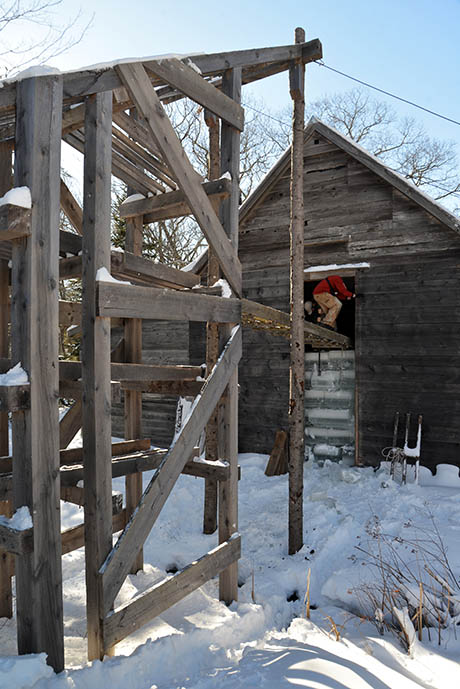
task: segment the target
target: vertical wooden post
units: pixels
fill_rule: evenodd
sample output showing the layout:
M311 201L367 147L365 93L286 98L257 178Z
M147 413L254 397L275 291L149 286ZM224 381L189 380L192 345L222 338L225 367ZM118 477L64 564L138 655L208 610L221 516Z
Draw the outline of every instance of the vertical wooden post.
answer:
M142 392L126 390L124 394L125 439L137 439L142 437ZM125 361L129 363L142 363L142 319L126 319L125 324ZM125 250L140 256L142 252L143 228L142 217L127 219ZM128 519L136 508L143 493L142 472L125 477L126 495L126 509ZM134 574L143 569L143 549L141 549L133 563L130 573Z
M209 130L209 151L208 180L218 179L220 175L220 142L219 119L209 111L205 111L205 121ZM218 491L217 481L211 479L205 479L203 530L204 534L213 534L217 528ZM219 339L218 324L213 322L206 322L206 365L209 374L216 363L219 353ZM218 422L217 418L218 414L217 407L206 427L206 459L214 461L218 459L218 449L217 434ZM210 246L208 252L208 266L207 279L208 285L213 285L219 278L219 265L216 257ZM220 205L218 201L214 206L217 213Z
M16 558L17 624L19 653L47 652L48 662L57 672L64 668L60 515L58 389L58 278L60 187L60 149L62 118L62 76L53 75L22 80L17 83L15 167L15 185L30 187L32 199L31 235L26 239L14 241L13 250L12 301L12 362L20 361L29 375L31 387L31 406L29 410L13 414L13 491L14 509L27 505L33 517L34 552Z
M300 62L291 66L289 72L291 97L293 101L293 138L291 150L290 263L290 394L288 418L289 422L289 554L294 554L303 546L303 477L304 455L304 269L304 224L303 179L304 117L304 81L305 67ZM295 43L305 42L305 31L298 27L295 31Z
M103 657L104 645L102 625L103 613L102 588L100 584L99 569L112 547L112 524L111 427L110 350L110 319L97 316L97 292L96 273L101 266L110 269L111 136L112 114L112 92L105 92L86 98L83 229L82 305L82 342L81 349L83 392L83 411L82 415L85 501L85 540L87 607L88 655L90 660Z
M219 483L219 544L225 541L238 530L238 374L236 370L231 378L225 394L224 429L225 454L224 459L228 461L230 466L230 479ZM221 142L221 173L230 172L232 188L230 197L221 204L221 222L234 247L238 249L239 211L239 194L240 132L222 121ZM236 561L219 575L219 591L220 599L229 604L238 598L238 564ZM241 101L241 67L224 72L221 91L239 103ZM232 325L221 327L225 340L230 336Z
M0 358L8 358L9 352L8 323L9 323L8 304L9 274L8 261L0 259ZM0 549L0 617L11 618L13 613L12 606L12 595L11 578L14 566L14 556ZM12 149L8 143L0 143L0 196L4 195L12 185ZM0 413L0 456L9 455L8 428L8 413ZM11 516L11 502L0 502L0 514Z

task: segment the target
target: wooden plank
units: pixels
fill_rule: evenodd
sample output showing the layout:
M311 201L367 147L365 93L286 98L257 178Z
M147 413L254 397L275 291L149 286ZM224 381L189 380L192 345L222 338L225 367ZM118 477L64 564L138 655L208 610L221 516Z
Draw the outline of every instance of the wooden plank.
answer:
M141 65L127 64L116 68L126 87L130 93L139 111L143 116L164 158L173 172L186 198L196 220L219 259L224 275L237 295L241 295L240 265L237 254L232 248L207 196L203 191L196 172L190 163L170 122L167 117L144 69Z
M199 438L200 434L236 368L241 355L242 345L241 328L237 327L233 333L210 376L207 380L200 396L196 399L190 415L146 489L136 511L100 570L104 600L104 612L107 614L130 568L132 561L143 544L193 449Z
M146 438L135 439L120 441L112 444L112 457L130 453L131 452L150 449L150 439ZM83 447L76 447L78 448L65 449L60 451L60 462L61 466L66 466L83 463Z
M67 327L77 324L81 322L81 302L72 302L60 300L59 303L59 325Z
M178 380L166 381L128 381L121 382L121 390L135 391L153 394L188 396L196 396L200 393L204 381L182 381Z
M34 544L33 537L33 527L25 530L18 530L4 524L0 523L0 547L7 552L20 556L33 551Z
M143 146L129 138L122 130L117 127L113 126L112 131L113 138L117 140L117 150L128 158L132 163L139 165L140 168L146 170L156 176L156 178L162 182L168 187L173 190L177 189L177 184L172 180L169 172L165 165L144 148L145 142L143 141Z
M67 410L59 422L59 431L60 439L59 443L60 449L65 449L73 439L82 426L82 400L80 399L74 402Z
M190 66L176 58L161 58L163 59L148 62L148 69L166 82L219 117L227 123L241 132L244 127L244 111L240 104L217 89Z
M63 180L61 178L60 197L60 204L63 211L71 224L81 236L83 232L83 211L79 204Z
M234 370L226 390L224 404L219 410L218 425L218 445L220 456L224 456L229 463L230 473L228 480L219 483L219 500L218 529L219 543L226 542L238 528L238 471L237 467L238 447L238 369ZM222 174L229 174L232 182L232 194L220 205L220 217L224 230L230 241L234 250L238 253L239 205L240 136L238 131L223 122L221 129L221 152L220 161ZM238 599L238 563L234 562L219 575L219 598L228 604ZM223 72L222 91L237 102L241 102L241 89L242 77L240 68L234 68ZM226 338L230 335L232 325L221 327L222 336Z
M220 178L220 120L207 110L204 115L205 122L208 128L209 137L208 168L208 178L211 180ZM218 494L217 482L212 480L206 480L204 490L203 533L208 534L214 533L217 528ZM217 323L207 322L206 327L206 360L207 370L211 371L217 360L219 352L219 328ZM215 410L206 427L205 445L207 458L214 461L218 459L217 416L217 410ZM208 249L207 281L208 289L217 282L220 276L219 265L213 251ZM215 212L219 213L220 203L213 201Z
M29 209L10 204L0 206L0 241L13 240L29 236L31 232L31 210Z
M303 547L303 478L304 456L304 387L305 383L304 360L304 325L305 321L304 302L304 211L303 183L305 109L304 92L305 66L299 62L292 65L290 69L290 92L293 103L293 138L291 150L290 218L290 374L288 419L289 433L289 554L295 554ZM298 27L295 31L295 43L305 43L305 31Z
M191 288L199 284L200 278L192 273L174 268L161 263L155 263L151 259L137 255L129 251L123 252L116 252L112 251L111 260L112 273L123 277L141 279L161 286L170 287Z
M142 433L142 391L134 390L125 390L124 401L124 407L125 421L124 426L125 438L129 439L141 437ZM127 363L142 364L142 319L130 319L125 321L125 343L124 358ZM127 220L126 225L125 248L130 254L134 260L138 259L142 262L142 255L143 229L142 218L138 217ZM142 473L126 476L125 483L126 505L127 521L131 517L142 495L143 489ZM132 563L130 573L134 574L143 569L143 550L141 549ZM123 260L126 264L126 252ZM127 189L129 194L132 189Z
M16 559L18 646L19 653L47 652L49 664L59 673L64 666L61 552L59 498L59 432L57 387L58 383L58 282L60 151L62 106L62 74L21 80L17 86L15 166L15 186L29 186L32 198L31 235L28 239L16 240L13 245L12 291L12 362L20 361L29 375L31 386L31 409L13 414L13 466L14 510L26 504L33 515L34 529L34 552Z
M278 46L191 56L185 60L192 59L204 76L212 76L233 67L241 67L249 70L259 66L260 75L255 74L252 80L258 78L265 78L267 67L281 63L283 69L288 69L290 60L301 58L304 64L322 58L322 48L321 43L317 38L300 46L294 45ZM114 68L92 68L64 74L64 95L66 99L73 99L82 97L92 94L119 88L122 84ZM16 81L9 84L5 84L0 93L0 109L5 110L11 109L15 105L16 91ZM146 60L144 64L149 65Z
M240 557L241 551L241 540L239 535L234 535L230 540L217 546L216 548L175 574L170 578L153 586L133 601L109 614L104 623L104 635L108 646L117 643L163 612L221 572Z
M98 315L108 317L135 318L182 321L191 321L240 322L241 306L238 299L217 297L189 292L179 292L171 290L98 281Z
M132 139L147 149L154 158L154 163L165 175L172 176L172 172L168 168L161 159L161 155L153 140L152 136L147 127L138 119L131 115L129 115L125 112L119 112L113 115L113 121L122 129L127 132Z
M178 190L136 200L126 201L120 206L120 217L125 218L139 216L143 216L143 221L145 224L171 218L174 218L191 214L192 212L182 191ZM228 197L231 191L231 181L227 179L218 179L211 181L202 183L203 190L211 200L218 201Z
M111 379L118 381L161 381L184 380L194 381L203 375L203 366L171 365L137 364L116 363L112 361L111 366ZM59 374L61 379L76 380L82 376L82 371L81 362L77 361L59 361Z
M286 454L287 446L287 433L282 430L277 430L275 437L275 441L265 471L265 476L271 476L284 474L288 472L287 452Z
M62 554L64 555L85 546L84 529L84 523L75 527L70 528L62 532ZM114 514L112 518L112 534L123 529L126 523L126 514L125 510L123 510L117 514Z
M83 386L85 403L82 410L83 433L85 501L85 548L87 603L88 659L102 659L105 650L101 624L103 605L98 579L98 569L112 548L111 507L111 479L110 352L110 320L97 316L96 277L97 268L110 266L111 182L111 136L112 94L108 92L86 99L83 232L82 319L83 332L81 349Z
M59 385L59 396L65 398L75 400L82 398L83 394L83 386L82 381L72 380L60 380ZM111 381L111 399L115 402L119 402L121 398L120 391L120 381Z
M28 409L30 408L30 383L25 383L27 384L4 386L0 385L0 412L6 413L11 412L15 412Z

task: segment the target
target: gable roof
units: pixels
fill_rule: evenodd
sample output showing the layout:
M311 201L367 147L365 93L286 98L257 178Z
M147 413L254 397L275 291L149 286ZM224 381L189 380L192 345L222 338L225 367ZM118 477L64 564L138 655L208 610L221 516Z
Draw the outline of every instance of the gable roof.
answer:
M320 135L354 158L421 207L445 225L460 234L460 219L426 194L398 173L392 170L378 158L368 152L354 141L343 135L333 128L325 124L313 116L304 129L304 143L315 134ZM261 200L276 181L290 167L291 149L288 148L266 175L254 191L241 206L239 216L240 224Z
M460 235L460 219L422 191L398 173L392 170L379 159L367 151L354 141L345 136L313 116L306 126L304 132L304 143L317 134L325 138L365 166L425 210L442 223ZM239 208L239 219L240 225L250 213L262 200L279 178L283 174L289 169L291 161L291 148L289 147L267 173L256 188ZM205 250L190 268L191 272L199 273L207 263L207 250Z

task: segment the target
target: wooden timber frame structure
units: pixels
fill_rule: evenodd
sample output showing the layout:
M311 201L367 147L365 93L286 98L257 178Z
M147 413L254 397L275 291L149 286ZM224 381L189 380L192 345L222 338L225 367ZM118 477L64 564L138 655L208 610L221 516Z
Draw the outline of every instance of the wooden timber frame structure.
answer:
M20 385L0 386L0 510L7 515L26 505L34 526L22 531L4 523L0 524L0 615L11 616L11 574L16 573L18 653L44 652L56 672L64 668L64 644L61 555L85 545L86 566L88 657L102 659L118 642L214 576L219 575L219 598L227 603L237 599L237 563L240 553L237 506L237 368L241 353L241 267L238 257L239 139L244 123L240 86L322 57L319 40L285 46L188 57L121 62L113 66L6 81L0 91L0 193L12 187L29 187L32 208L0 205L0 373L21 362L30 382ZM218 491L218 547L121 608L115 599L127 575L142 567L142 547L181 472L214 481ZM205 235L220 272L233 290L230 299L197 288L199 277L148 260L141 255L143 222L192 214ZM140 360L140 322L146 318L219 323L220 346L205 381L200 381L201 367L143 365ZM204 183L189 162L163 106L185 96L201 104L220 126L220 179ZM182 429L168 450L152 450L139 429L142 391L184 391L200 389ZM145 198L131 203L124 252L111 252L110 242L112 173ZM85 155L82 209L60 177L61 139ZM226 460L225 465L194 461L198 439L219 405L216 449L212 457ZM58 361L58 327L73 325L81 329L81 361ZM125 391L126 441L111 445L111 399L121 388ZM61 533L59 499L84 505L84 524ZM82 303L59 302L59 279L82 277ZM118 326L124 327L124 360L111 361L111 337ZM114 476L126 476L126 506L111 491ZM59 421L59 395L76 400ZM60 209L64 212L76 232L59 230ZM81 426L83 447L66 449ZM142 471L157 470L143 492ZM12 419L12 454L8 450L8 412ZM261 323L266 319L246 305L246 313ZM103 280L107 272L131 282ZM112 534L123 530L114 546Z

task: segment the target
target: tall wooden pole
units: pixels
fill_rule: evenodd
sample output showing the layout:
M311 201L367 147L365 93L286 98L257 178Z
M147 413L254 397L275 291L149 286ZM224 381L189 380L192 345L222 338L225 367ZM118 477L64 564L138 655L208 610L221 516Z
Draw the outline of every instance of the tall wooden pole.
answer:
M7 260L0 260L0 358L7 358L9 354L9 342L8 331L9 315L8 310L9 270ZM11 578L14 567L14 556L0 549L0 617L11 618L13 613L12 606L12 595ZM4 195L12 186L12 149L9 143L0 143L0 195ZM5 456L9 454L8 413L0 413L0 456ZM0 514L11 516L11 501L0 502Z
M219 483L219 543L226 541L238 530L238 370L231 377L225 396L223 435L223 458L229 462L230 476L228 480ZM221 140L221 173L230 172L232 188L230 197L222 203L220 212L222 224L235 249L238 250L239 209L240 132L222 121ZM219 598L228 604L238 599L238 562L235 562L219 575ZM241 87L242 79L241 68L235 68L224 72L222 83L222 91L237 102L241 103ZM232 329L232 325L224 325L222 329L223 338L228 339Z
M142 437L142 392L126 390L124 394L124 427L126 439L138 439ZM142 319L126 319L124 329L124 344L125 362L130 363L142 363ZM142 216L127 219L126 227L125 250L138 256L142 256L143 230L143 220ZM136 508L141 498L143 491L143 485L142 472L125 477L126 499L126 516L128 520ZM134 574L143 569L143 549L141 549L133 562L130 573ZM128 195L135 193L134 189L128 187ZM134 108L131 114L137 120L137 113Z
M303 476L304 454L304 268L304 223L303 178L304 116L304 83L305 67L300 62L291 66L289 71L290 87L290 94L293 101L293 137L291 149L290 264L290 393L288 418L289 422L289 555L299 551L303 544ZM305 43L305 31L298 27L295 31L295 43Z
M220 135L219 118L205 110L205 119L209 132L209 151L208 180L218 179L220 175ZM203 530L204 534L211 534L217 530L218 482L213 479L205 479ZM218 324L213 322L206 322L206 360L208 375L217 361L219 353L219 339ZM206 427L206 459L214 461L218 459L218 443L217 439L218 415L217 407ZM220 273L218 261L211 247L208 247L208 270L207 279L208 285L213 285L219 278ZM218 201L214 207L217 213L220 205Z
M64 665L60 510L60 477L58 388L58 320L60 177L60 157L63 81L61 76L54 75L25 79L17 83L15 166L15 186L29 186L32 198L31 235L13 243L12 268L12 363L20 362L29 374L31 389L31 405L29 410L14 413L12 424L13 446L13 491L14 509L27 505L33 518L33 552L16 558L17 627L19 653L47 652L47 662L60 672Z
M83 413L82 417L84 473L85 551L86 572L88 656L90 660L103 658L104 644L102 622L104 609L99 574L99 569L112 547L112 476L110 354L110 318L97 316L97 288L96 275L99 268L110 269L111 136L112 116L112 92L103 92L86 98L85 133L83 231L82 309L82 344L81 349L83 396Z

